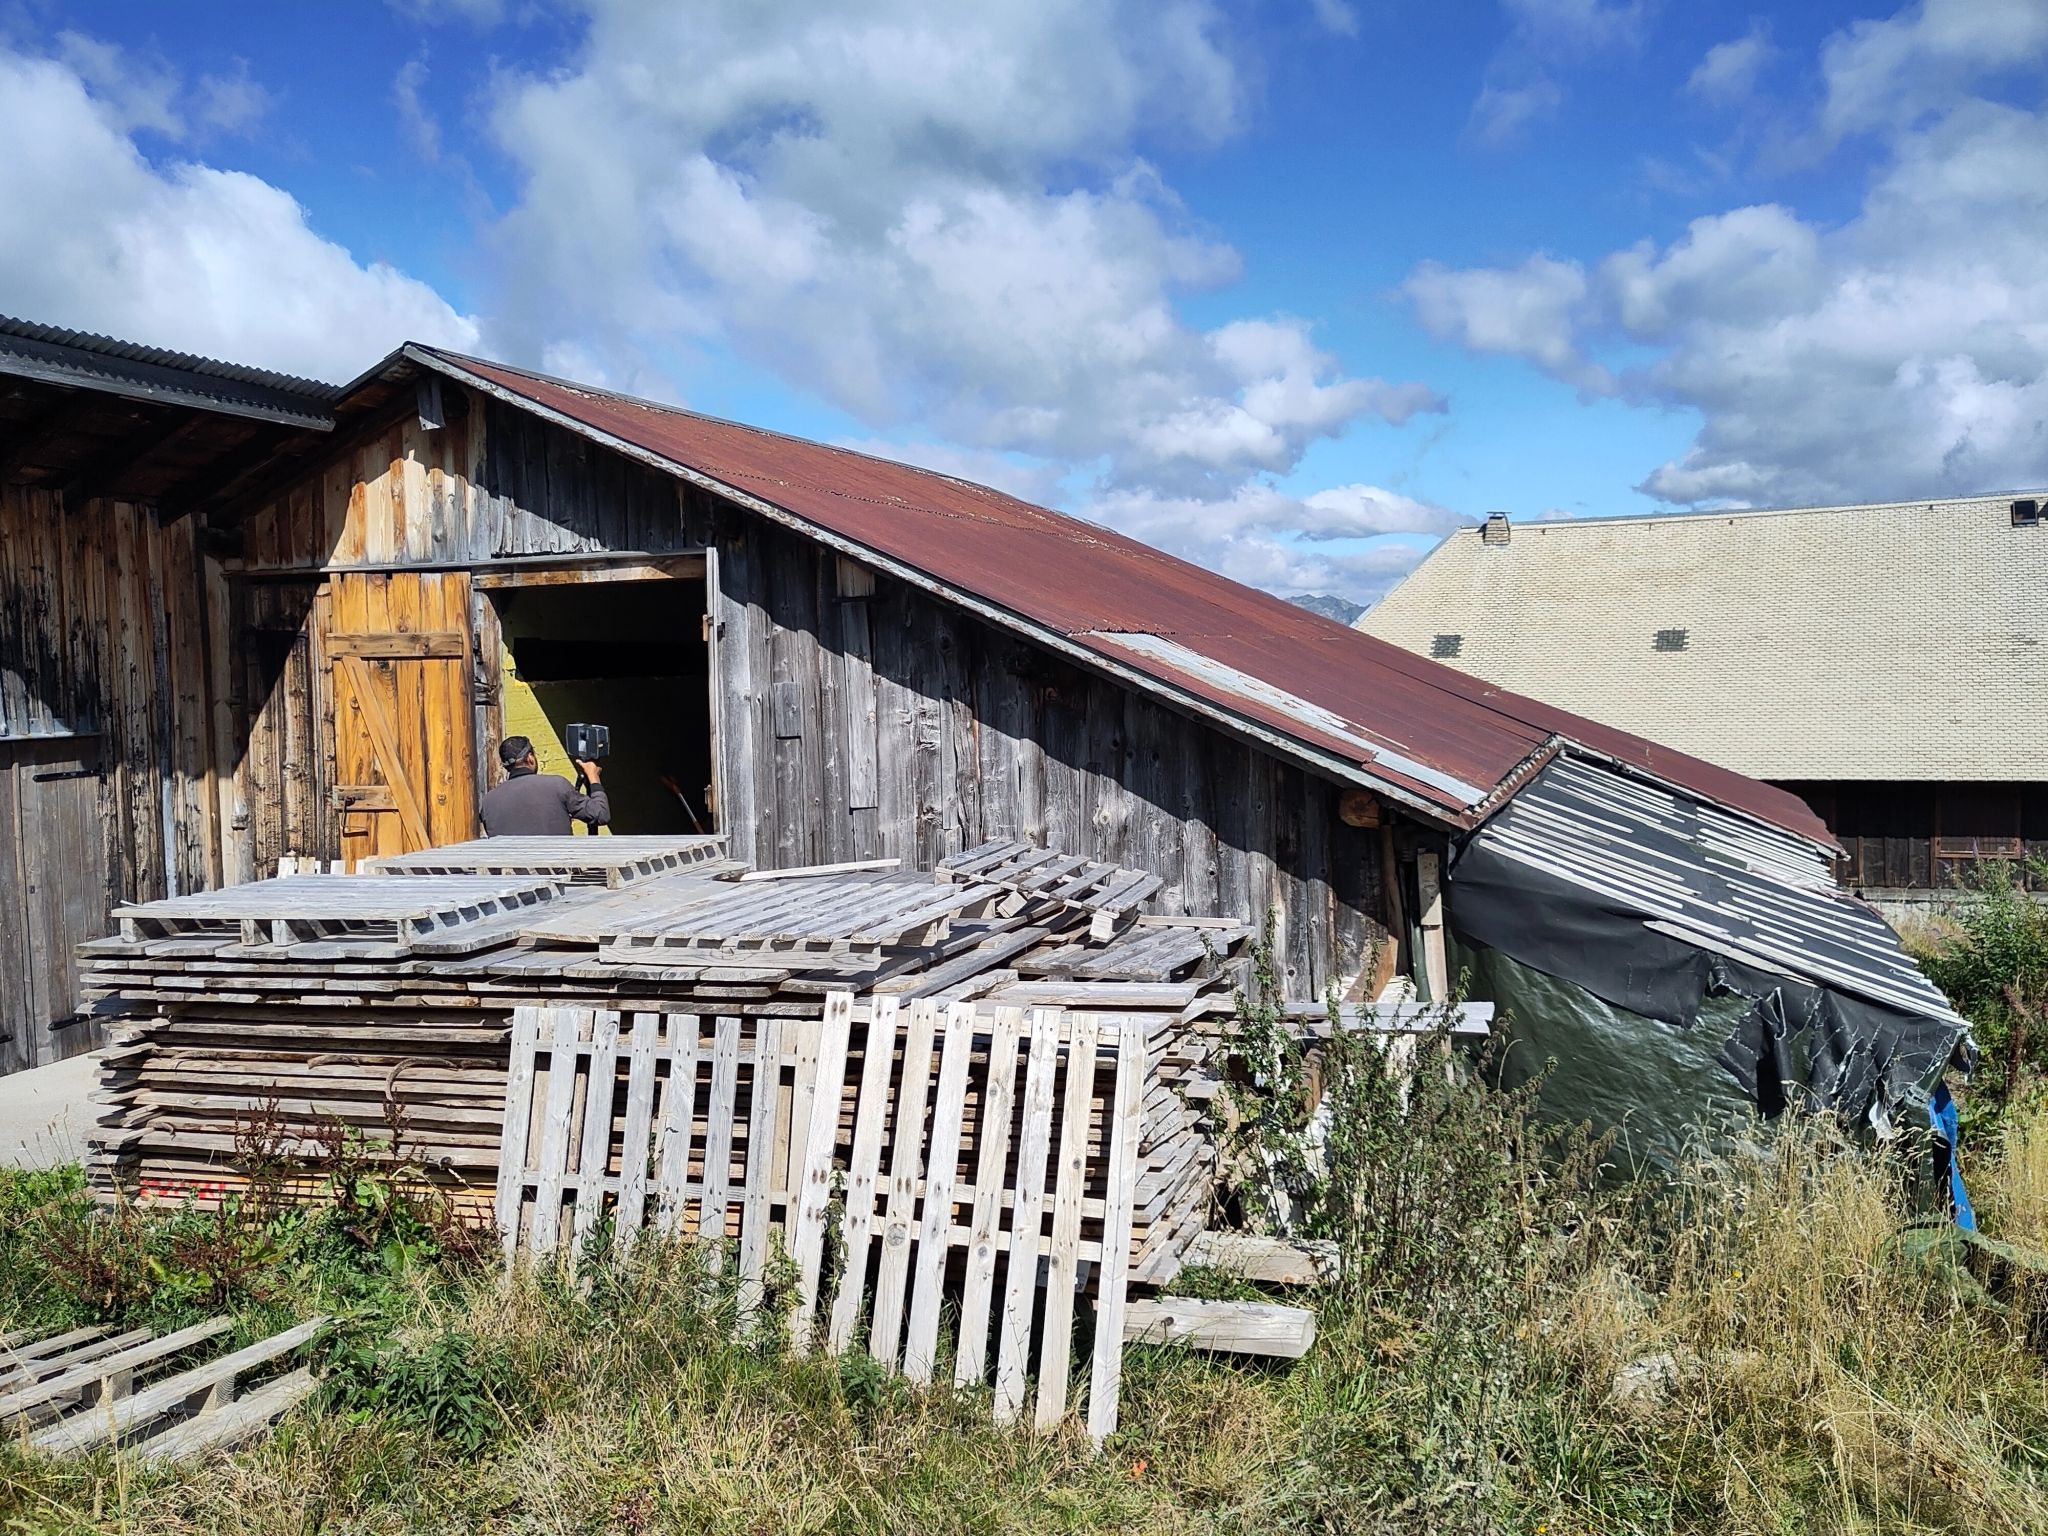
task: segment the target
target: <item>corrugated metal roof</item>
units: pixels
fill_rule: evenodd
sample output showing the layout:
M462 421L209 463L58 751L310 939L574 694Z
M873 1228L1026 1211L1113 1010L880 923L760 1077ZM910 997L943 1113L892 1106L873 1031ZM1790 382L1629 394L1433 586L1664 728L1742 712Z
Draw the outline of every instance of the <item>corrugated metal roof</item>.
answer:
M932 471L571 384L490 362L413 346L407 354L762 503L1149 679L1164 691L1227 712L1462 825L1478 820L1521 768L1561 736L1817 842L1832 845L1824 826L1798 798L1661 746L1499 689L1101 527Z
M341 386L61 328L0 316L0 373L170 404L193 405L225 413L314 428L333 426L332 404L345 392Z
M1826 862L1808 845L1694 799L1566 753L1547 766L1474 836L1473 844L1616 902L1660 931L1744 963L1815 982L1909 1013L1967 1025L1904 952L1892 930L1874 910L1837 890Z
M1514 523L1505 543L1485 544L1477 530L1455 533L1359 623L1360 629L1421 655L1438 648L1469 674L1602 719L1745 773L1782 780L2041 780L2047 735L2048 523L2014 527L2011 503L2048 497L2033 493L1829 508Z

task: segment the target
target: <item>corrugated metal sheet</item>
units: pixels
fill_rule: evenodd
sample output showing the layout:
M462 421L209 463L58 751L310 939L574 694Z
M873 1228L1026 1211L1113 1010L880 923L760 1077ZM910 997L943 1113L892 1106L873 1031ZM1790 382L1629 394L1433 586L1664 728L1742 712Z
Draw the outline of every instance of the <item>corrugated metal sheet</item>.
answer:
M1738 961L1822 984L1911 1014L1965 1024L1903 951L1895 934L1873 910L1837 890L1826 862L1805 843L1606 767L1565 753L1539 773L1473 838L1492 852L1596 893L1663 932Z
M313 428L332 428L332 405L344 392L340 386L61 328L0 316L0 372L163 403L195 405L230 414Z
M1690 757L1504 691L1088 522L927 470L569 384L489 362L414 347L412 354L764 502L1095 653L1320 752L1337 755L1366 775L1464 825L1477 820L1518 769L1559 735L1821 844L1832 844L1824 825L1794 796ZM1341 731L1319 730L1296 700L1342 723Z

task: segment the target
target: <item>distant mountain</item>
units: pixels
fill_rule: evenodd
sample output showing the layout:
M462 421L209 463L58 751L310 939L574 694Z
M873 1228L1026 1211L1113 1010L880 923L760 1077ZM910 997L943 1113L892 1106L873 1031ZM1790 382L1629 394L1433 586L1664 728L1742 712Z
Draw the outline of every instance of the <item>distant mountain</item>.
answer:
M1296 594L1287 599L1296 605L1342 624L1351 625L1365 610L1365 605L1331 594Z

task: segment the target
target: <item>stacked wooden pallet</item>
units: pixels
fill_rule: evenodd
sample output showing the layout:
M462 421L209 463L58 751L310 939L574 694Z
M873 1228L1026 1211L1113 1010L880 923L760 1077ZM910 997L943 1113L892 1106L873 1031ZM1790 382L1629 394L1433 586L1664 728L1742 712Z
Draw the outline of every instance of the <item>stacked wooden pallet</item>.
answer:
M302 1138L337 1121L376 1136L402 1122L407 1150L482 1210L497 1180L511 1017L518 1007L581 1007L615 1016L622 1039L632 1040L639 1016L693 1020L708 1093L722 1018L752 1050L767 1019L786 1021L776 1072L794 1073L801 1025L816 1028L832 995L1112 1010L1141 1022L1147 1049L1136 1263L1144 1276L1167 1275L1205 1214L1214 1149L1181 1087L1202 1075L1209 1038L1195 1024L1228 1000L1224 964L1247 935L1243 925L1137 915L1157 877L1005 843L968 851L931 876L872 869L742 878L730 863L708 862L611 886L564 867L588 847L602 861L608 839L569 839L541 861L504 860L498 873L298 877L124 910L122 936L84 947L86 986L127 1021L105 1058L96 1178L105 1189L213 1201L241 1182L236 1164L258 1122L281 1114ZM838 1109L841 1140L849 1151L856 1129L852 1088ZM863 1025L849 1046L856 1063L865 1049Z
M412 853L365 860L362 872L411 875L436 874L554 876L571 885L596 885L614 889L633 882L697 867L726 864L725 838L716 835L691 837L608 835L593 838L525 837L481 839Z

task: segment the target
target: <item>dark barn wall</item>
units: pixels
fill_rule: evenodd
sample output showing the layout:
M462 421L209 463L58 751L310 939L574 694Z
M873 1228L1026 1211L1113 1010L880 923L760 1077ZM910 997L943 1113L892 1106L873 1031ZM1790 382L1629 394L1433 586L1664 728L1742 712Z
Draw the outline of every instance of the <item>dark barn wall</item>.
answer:
M918 868L994 837L1018 837L1159 872L1168 881L1155 903L1162 912L1256 916L1273 908L1289 994L1310 997L1359 970L1378 930L1378 833L1345 826L1336 813L1339 788L905 584L845 565L829 550L732 507L714 520L721 823L758 864L787 865L897 856Z
M105 932L107 912L119 902L209 887L221 878L222 828L209 754L214 702L200 560L190 519L163 527L146 507L96 500L65 505L54 491L0 486L0 1072L54 1060L100 1042L90 1025L69 1022L76 1009L73 946Z

